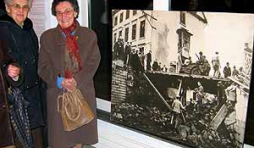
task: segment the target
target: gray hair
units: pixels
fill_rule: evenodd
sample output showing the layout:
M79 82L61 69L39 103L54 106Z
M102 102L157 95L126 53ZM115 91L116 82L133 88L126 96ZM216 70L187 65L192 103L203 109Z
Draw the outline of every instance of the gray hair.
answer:
M8 5L12 4L12 1L14 0L4 0L4 3ZM28 1L28 5L30 9L31 8L33 0L27 0Z
M51 7L52 13L55 17L56 15L56 7L59 3L64 2L69 2L72 6L75 12L77 12L77 16L74 18L78 18L79 14L79 8L78 1L76 0L53 0L52 5L52 9Z

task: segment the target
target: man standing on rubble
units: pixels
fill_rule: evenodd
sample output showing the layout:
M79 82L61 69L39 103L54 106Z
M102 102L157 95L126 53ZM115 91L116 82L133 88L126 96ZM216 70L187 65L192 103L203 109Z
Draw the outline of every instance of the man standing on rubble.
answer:
M225 92L227 97L227 101L231 102L231 103L233 106L234 108L237 101L237 86L235 82L233 82L230 86L225 89Z
M181 100L180 102L180 97L177 96L174 100L172 104L173 114L171 119L171 123L172 125L175 117L175 126L174 126L177 130L177 128L179 125L179 121L182 114L182 110L185 110L185 107L183 106Z

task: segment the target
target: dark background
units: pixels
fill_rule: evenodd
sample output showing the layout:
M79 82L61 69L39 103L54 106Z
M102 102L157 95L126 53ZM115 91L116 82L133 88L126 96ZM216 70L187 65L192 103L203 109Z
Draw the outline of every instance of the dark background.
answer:
M0 0L0 8L2 9L4 5L4 2L3 4L4 0Z

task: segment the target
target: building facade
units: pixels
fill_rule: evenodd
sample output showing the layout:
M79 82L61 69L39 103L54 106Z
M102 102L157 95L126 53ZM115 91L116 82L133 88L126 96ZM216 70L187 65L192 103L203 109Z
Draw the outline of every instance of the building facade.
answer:
M156 60L162 64L160 65L166 65L168 68L172 63L176 63L177 57L177 53L182 50L182 56L187 59L191 56L194 57L196 53L197 53L204 48L203 42L204 36L203 31L207 23L207 21L204 14L202 13L176 12L151 11L131 10L115 10L112 17L113 23L113 29L112 34L113 36L112 43L113 46L119 38L122 38L125 43L130 42L132 43L132 49L137 49L145 54L147 54L151 49L152 53L153 61Z

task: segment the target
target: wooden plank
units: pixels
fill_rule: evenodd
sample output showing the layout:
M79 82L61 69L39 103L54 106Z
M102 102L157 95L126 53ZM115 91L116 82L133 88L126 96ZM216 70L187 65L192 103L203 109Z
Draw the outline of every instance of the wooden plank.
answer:
M244 87L244 91L248 91L249 93L249 87L245 85L233 77L228 77L230 80L236 83L242 87L243 89Z
M105 137L99 137L99 143L103 143L103 147L110 148L129 148L129 147L125 145L124 147L124 144L122 145L117 144L119 143L115 143L117 142L112 139L107 139L107 136L103 136Z
M93 146L97 148L111 148L105 145L101 142L100 141L96 144L91 146Z
M187 77L190 78L203 79L217 81L229 81L228 79L222 78L217 78L209 76L197 75L187 74L181 73L177 73L167 72L169 73L157 71L154 71L149 73L160 74L162 74L172 76L177 76L185 78Z
M112 124L101 120L98 120L99 128L99 137L108 137L108 134L112 135L113 134L114 136L109 138L113 138L112 140L117 142L117 141L116 137L119 136L119 138L122 138L130 140L132 142L136 142L134 143L139 144L145 148L180 148L177 144L167 141L169 142L164 141L148 136L141 133L136 132L133 130L128 129L123 127ZM135 147L130 147L130 146L127 148L137 148ZM109 147L112 148L116 148L114 147ZM103 141L99 141L99 143L101 142ZM147 146L149 147L144 147Z
M114 144L114 143L118 143L116 137L120 135L121 137L118 138L130 139L130 141L136 143L136 144L139 143L143 146L145 145L143 144L150 146L144 148L152 148L150 147L157 148L180 148L185 147L178 144L171 142L172 141L161 140L158 138L153 137L146 135L145 135L134 130L132 130L107 122L98 119L98 125L99 139L99 143L92 145L97 148L137 148L135 147L131 147L128 145L124 145L128 143L122 143L122 145L120 147L118 144ZM246 145L245 143L244 148L254 148L254 146ZM109 133L111 136L112 134L115 136L108 137Z
M225 118L228 111L227 106L224 104L216 115L211 122L210 125L214 130L218 130L217 129Z
M116 131L115 132L113 131L105 131L100 133L104 135L106 134L107 136L105 137L103 137L109 141L113 141L115 145L118 145L123 147L128 146L128 148L155 148L153 147L152 147L146 144L144 144L135 140L136 139L131 139L128 137L122 136L121 133L120 133Z
M171 107L160 93L150 80L146 75L147 74L143 74L146 79L150 84L158 95L159 97L167 107L171 112L172 110L172 108Z

